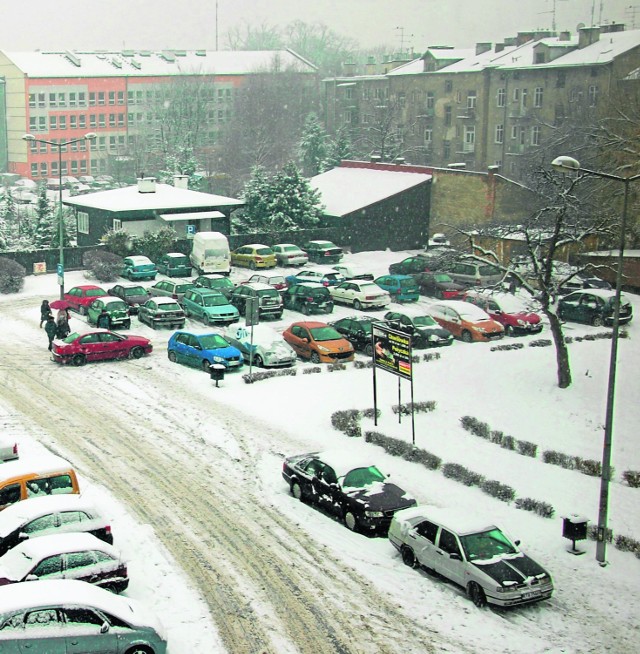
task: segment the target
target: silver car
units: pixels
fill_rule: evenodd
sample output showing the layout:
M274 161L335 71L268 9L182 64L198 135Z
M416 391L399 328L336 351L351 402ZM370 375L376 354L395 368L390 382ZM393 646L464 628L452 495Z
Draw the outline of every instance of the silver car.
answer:
M421 567L440 575L465 589L469 598L479 607L489 604L505 607L531 603L552 597L553 589L552 577L539 564L518 549L519 541L512 542L498 527L477 517L475 513L463 514L447 509L419 506L397 512L393 517L388 534L389 541L400 551L404 563L411 567Z
M4 654L22 654L27 651L37 654L65 654L72 652L91 654L110 652L121 654L166 654L167 644L164 629L156 617L134 600L117 595L82 581L68 580L43 580L36 583L24 582L0 587L0 651Z
M0 462L16 459L19 457L19 453L18 444L15 439L7 436L0 436Z

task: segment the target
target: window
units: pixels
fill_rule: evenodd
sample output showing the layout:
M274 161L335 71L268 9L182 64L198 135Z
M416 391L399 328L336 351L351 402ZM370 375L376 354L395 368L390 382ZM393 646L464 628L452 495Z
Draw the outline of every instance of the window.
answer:
M445 140L443 143L443 155L444 159L448 159L450 157L450 153L451 145L449 140Z
M106 150L106 137L101 135L98 139L98 149L103 151Z
M47 177L48 175L48 166L46 162L42 162L40 166L40 169L41 177Z
M38 164L36 163L32 163L31 166L31 178L38 177Z
M566 72L564 71L558 71L556 86L558 88L563 88L565 87L566 79Z
M462 100L462 94L460 90L457 90L455 94L455 100L457 104L460 104Z
M53 108L57 107L57 97L56 93L50 93L49 96L49 105L52 109Z
M36 106L36 94L34 93L30 93L29 96L29 107L31 108L35 108Z
M45 93L38 93L38 107L40 108L44 108L45 106L45 97L46 97ZM64 98L64 94L60 94L63 98ZM63 106L65 105L61 105L59 106Z
M519 102L520 100L520 89L518 88L514 88L513 91L513 95L512 97L514 102Z
M82 174L86 174L87 172L87 161L85 160L81 160L80 163L80 173Z
M111 127L115 127L116 125L116 114L111 113L110 115L109 113L109 126Z
M119 219L113 219L113 225L112 229L115 231L122 229L122 221Z
M452 91L452 81L450 80L445 80L445 93L451 93Z
M62 572L62 558L60 554L43 559L32 571L33 574L40 578L45 578L52 575L60 575Z
M58 174L58 162L57 160L53 160L51 163L51 175L53 176L57 176Z
M539 146L540 144L540 137L541 129L539 125L534 125L531 129L531 145L535 146Z
M415 529L419 535L425 538L431 542L435 544L435 540L438 529L438 526L426 520L425 521L417 525Z
M143 92L141 91L136 91L135 93L136 97L136 101L135 99L136 104L142 104L143 102Z
M449 104L445 108L444 123L446 127L450 127L452 123L452 108Z
M99 114L99 122L98 120L99 127L105 127L106 125L106 114Z
M123 113L118 113L117 116L117 124L119 127L123 127L125 124L125 114Z
M472 110L476 108L477 100L476 92L474 91L468 91L467 98L467 108Z
M67 117L64 115L60 115L59 118L59 129L64 130L68 129L67 128Z
M96 116L97 115L92 114L89 116L90 120L90 128L95 129L97 125Z
M475 125L465 125L464 130L464 152L473 152L475 148Z
M83 107L87 106L86 105L86 96L85 92L79 92L78 95L78 106Z
M59 93L58 96L58 107L66 107L66 94L64 93Z
M500 124L499 124L495 126L495 143L500 144L504 143L504 125Z
M516 139L518 135L518 126L514 125L513 125L511 129L511 137L512 139Z
M543 87L536 87L534 93L534 107L542 107L543 97Z
M588 92L589 106L591 107L595 107L597 103L598 89L598 87L594 85L590 86L589 85Z
M439 547L444 551L450 554L456 554L460 555L460 550L458 545L457 540L454 534L448 531L443 528L440 535L439 542Z
M535 55L535 64L544 64L545 62L545 53L543 52L536 52Z
M427 109L434 109L435 105L435 99L434 92L430 91L427 91L426 96L425 105Z
M71 163L71 171L72 175L77 175L78 173L78 161L76 160L72 160Z
M105 92L98 92L98 105L105 105Z
M501 88L497 90L497 107L504 107L506 102L506 92L505 88Z
M110 136L109 139L109 150L115 150L116 148L116 137L114 136Z
M86 115L82 114L81 113L78 117L78 125L80 129L85 129L86 127Z
M527 104L528 92L526 88L523 88L521 94L521 106L526 108Z
M30 117L29 122L29 129L30 133L37 131L37 121L35 117ZM36 148L35 147L36 144L32 142L32 148Z
M57 116L52 114L49 118L49 129L52 130L56 130L57 128Z
M108 95L108 99L109 105L115 105L116 99L116 92L114 91L109 91Z
M75 115L71 115L70 114L69 119L70 124L69 125L70 129L77 129L78 125L77 116Z
M120 105L124 105L124 91L118 91L117 94L117 104Z
M89 95L89 106L96 106L96 93L94 92L90 92Z
M47 130L47 121L46 116L42 116L38 117L38 131L43 131L43 132Z
M66 555L66 566L69 571L73 570L75 571L95 565L95 560L92 552L85 551L83 552L71 552Z
M424 130L424 141L426 145L430 146L432 144L433 130L430 128L428 128Z
M69 93L69 107L75 107L77 103L77 94L75 93Z

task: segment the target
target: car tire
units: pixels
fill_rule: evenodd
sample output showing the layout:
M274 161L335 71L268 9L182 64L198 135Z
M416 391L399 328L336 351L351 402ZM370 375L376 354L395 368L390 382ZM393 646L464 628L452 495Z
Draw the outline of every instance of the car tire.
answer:
M153 650L145 646L141 645L137 645L132 648L125 651L125 654L154 654Z
M207 360L206 359L202 361L202 369L205 371L203 372L209 373L210 371L211 363Z
M188 318L191 316L191 313L186 306L183 308L185 315L185 317Z
M306 495L303 490L301 485L297 481L293 481L290 486L290 489L292 496L302 502L306 502Z
M253 357L253 364L258 367L264 367L264 363L260 355L257 355Z
M360 301L356 299L357 300L354 300L353 306L355 310L362 310L362 305Z
M87 308L81 305L80 305L78 310L79 314L83 316L87 315Z
M483 608L487 604L487 600L486 595L483 589L475 582L470 582L467 586L466 591L469 598L473 602L475 606L479 608Z
M350 511L346 511L344 515L344 522L346 526L350 531L357 532L360 530L359 523L354 513Z
M129 354L129 358L133 359L137 359L141 358L144 354L144 350L141 346L137 346L132 348Z
M592 318L591 322L592 326L597 327L601 327L603 324L603 320L601 316L596 315Z
M302 307L302 313L307 316L311 314L311 307L307 304L305 303Z
M437 299L441 300L445 300L444 293L441 289L439 289L435 291L434 295Z
M256 263L254 261L250 261L249 264L249 266L250 270L255 271L256 269Z
M464 330L461 335L461 340L466 343L470 343L474 340L473 339L471 332L467 330Z
M370 343L368 343L364 348L364 354L369 357L372 357L373 355L373 345Z
M126 329L130 329L131 325L131 321L130 320L123 322L123 328Z
M414 553L412 549L407 545L403 545L401 549L401 554L403 563L407 566L411 568L415 568L417 564L416 558Z
M86 364L86 359L85 355L81 354L77 354L72 357L71 361L72 365L78 367L82 366Z
M514 331L513 326L509 325L506 325L504 329L504 332L506 336L512 336L514 335Z
M172 350L168 352L168 358L172 363L176 363L177 361L177 357L175 351Z
M315 364L319 364L321 363L319 355L317 352L313 352L310 359L311 363Z

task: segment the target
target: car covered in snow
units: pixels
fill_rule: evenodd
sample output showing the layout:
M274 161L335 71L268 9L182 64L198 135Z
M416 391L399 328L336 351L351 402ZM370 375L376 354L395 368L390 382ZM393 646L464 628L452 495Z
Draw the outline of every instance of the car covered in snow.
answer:
M316 282L328 287L339 284L345 280L341 273L329 267L316 266L312 267L304 268L294 274L286 277L286 281L289 286L302 283L311 282Z
M75 332L70 334L62 340L54 339L52 347L52 354L54 361L64 364L69 363L75 366L81 366L88 362L101 360L122 359L138 359L151 352L153 348L150 340L144 337L132 335L122 335L105 329L98 329L80 334Z
M0 435L0 462L3 462L19 458L19 450L17 441L14 437L7 435Z
M112 296L117 297L124 301L129 307L129 312L132 314L137 314L140 305L145 303L151 296L143 286L135 284L118 284L108 289L108 294Z
M489 604L506 607L536 602L551 597L554 589L552 578L545 569L518 548L520 541L513 541L498 527L490 521L482 518L474 511L462 512L448 509L425 506L419 506L395 513L388 532L388 539L401 554L403 562L410 567L423 568L443 577L464 589L471 600L479 607Z
M389 482L387 478L371 460L359 458L342 450L334 451L316 452L292 456L285 458L282 467L282 475L293 496L301 501L311 503L340 518L350 530L371 532L378 531L386 532L393 516L399 510L416 506L416 500L396 484Z
M502 324L507 335L522 334L538 334L543 328L540 316L528 306L523 299L510 293L490 290L483 292L471 289L465 293L463 300L479 307L490 315L492 319Z
M433 317L425 312L413 307L407 307L397 311L390 311L385 314L384 318L393 327L410 335L412 340L413 347L420 348L435 347L451 345L453 341L453 335L447 330L440 326Z
M132 255L124 258L123 264L121 272L121 276L128 278L130 281L137 280L154 280L158 272L156 265L146 256L138 255Z
M615 291L603 289L587 289L580 291L576 291L558 300L558 316L563 320L593 325L597 327L604 325L612 325L614 320ZM623 292L620 297L620 309L619 324L625 324L631 322L633 315L632 305L628 297Z
M484 341L499 339L504 336L504 329L502 325L490 317L485 311L470 303L459 300L446 300L430 305L429 310L430 315L445 329L452 333L454 337L458 338L465 342Z
M318 263L329 264L339 263L344 256L343 251L340 247L336 246L333 242L324 240L310 240L301 249L307 254L309 261Z
M292 348L275 329L263 324L258 324L248 328L245 324L227 326L223 333L227 341L242 352L246 364L248 364L252 354L252 364L259 367L290 367L296 364L297 354Z
M390 294L372 281L358 280L346 280L334 286L329 286L329 291L335 304L336 303L350 305L357 310L383 308L390 304L391 300Z
M191 262L188 256L181 253L171 252L163 255L158 260L156 265L159 273L171 277L181 277L190 275L192 270Z
M299 247L296 245L288 243L281 243L272 246L278 265L282 266L297 265L303 265L307 263L309 259L308 255Z

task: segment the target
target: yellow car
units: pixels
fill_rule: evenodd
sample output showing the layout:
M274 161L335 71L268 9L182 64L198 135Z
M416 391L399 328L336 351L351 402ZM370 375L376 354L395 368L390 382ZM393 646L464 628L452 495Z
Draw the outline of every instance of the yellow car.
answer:
M270 247L260 244L251 244L242 246L231 252L231 265L247 267L253 270L260 268L272 268L276 266L277 262L275 254Z

